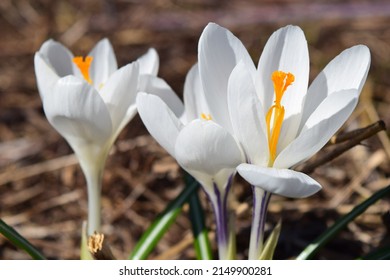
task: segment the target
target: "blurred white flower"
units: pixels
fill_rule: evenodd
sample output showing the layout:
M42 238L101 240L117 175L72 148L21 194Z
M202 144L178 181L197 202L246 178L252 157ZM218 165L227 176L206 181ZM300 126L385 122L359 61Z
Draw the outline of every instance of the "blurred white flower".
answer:
M102 39L85 58L73 56L71 52L61 44L52 40L46 41L35 55L34 59L37 82L39 91L43 104L43 108L47 118L53 127L65 138L76 154L86 178L88 187L89 208L88 215L88 235L100 230L100 204L101 176L108 153L113 143L125 125L133 118L137 111L135 101L137 92L146 88L151 83L157 83L161 81L156 77L159 63L158 56L155 50L151 49L135 62L118 69L116 59L111 45L107 39Z

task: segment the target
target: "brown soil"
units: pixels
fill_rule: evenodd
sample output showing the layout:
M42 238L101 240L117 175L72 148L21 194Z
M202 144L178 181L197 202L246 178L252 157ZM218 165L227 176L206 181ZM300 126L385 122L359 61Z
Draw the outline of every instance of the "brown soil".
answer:
M50 259L79 259L80 227L86 216L86 191L84 177L67 143L47 122L37 90L33 66L33 55L45 40L53 38L63 43L75 53L84 55L101 38L108 37L114 46L120 66L136 59L150 47L156 48L160 56L160 75L181 95L186 72L197 59L197 41L206 23L213 21L228 28L240 38L256 62L267 39L274 30L287 24L298 24L304 31L308 39L311 62L311 80L336 55L346 48L358 44L365 44L370 48L372 56L371 69L357 109L343 128L344 131L362 127L381 119L390 125L390 81L388 77L390 72L390 4L386 1L285 1L230 1L206 0L91 1L5 0L0 2L0 58L0 216L40 249ZM103 231L117 258L126 258L138 239L157 215L184 188L179 165L148 135L138 115L121 133L106 164L103 183ZM267 234L281 217L283 222L280 240L276 252L276 259L293 258L331 224L377 190L390 184L389 173L390 144L387 132L382 132L330 162L316 169L311 175L323 185L323 190L310 198L295 200L272 196L266 228ZM371 207L344 230L316 256L320 259L353 259L389 242L390 201L387 197ZM183 212L149 258L180 259L195 259L187 205ZM251 213L251 191L243 180L237 179L233 190L237 198L234 206L237 211L238 258L246 259ZM0 259L29 259L28 255L12 246L4 237L0 235ZM201 198L207 212L207 226L214 231L213 216L202 192ZM330 147L319 154L328 153Z

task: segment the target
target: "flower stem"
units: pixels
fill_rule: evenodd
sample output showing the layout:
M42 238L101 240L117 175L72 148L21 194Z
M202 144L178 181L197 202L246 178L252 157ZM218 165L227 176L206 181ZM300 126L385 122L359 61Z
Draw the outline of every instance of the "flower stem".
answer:
M102 168L94 166L90 166L86 167L84 166L83 170L87 182L88 200L88 213L87 234L88 236L93 234L95 231L100 232L101 224L101 196L102 174Z
M216 221L218 250L220 260L225 260L234 259L235 255L235 244L234 227L231 225L233 217L229 215L227 206L229 191L232 181L233 180L229 179L227 186L222 192L214 182L213 193L208 194L213 206Z
M251 232L248 259L253 260L257 260L260 256L263 249L264 237L264 228L268 205L271 195L270 193L265 191L258 187L252 186L253 196L253 211Z

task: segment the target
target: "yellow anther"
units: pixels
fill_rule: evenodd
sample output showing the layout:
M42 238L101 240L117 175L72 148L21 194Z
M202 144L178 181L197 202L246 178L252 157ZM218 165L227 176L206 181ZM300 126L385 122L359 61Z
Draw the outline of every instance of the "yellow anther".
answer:
M91 65L93 58L94 57L88 56L84 58L80 56L73 58L73 61L79 69L83 76L86 81L90 84L92 83L92 81L89 75L89 69Z
M294 75L290 73L286 73L282 71L276 71L272 73L272 80L274 85L275 99L274 103L267 112L266 119L270 157L269 165L272 166L276 157L277 147L281 129L284 118L285 109L281 104L281 102L283 95L289 86L293 83L295 79ZM272 130L271 127L271 121L272 123Z
M212 120L212 118L210 114L201 113L201 118L204 120L208 120L206 121Z

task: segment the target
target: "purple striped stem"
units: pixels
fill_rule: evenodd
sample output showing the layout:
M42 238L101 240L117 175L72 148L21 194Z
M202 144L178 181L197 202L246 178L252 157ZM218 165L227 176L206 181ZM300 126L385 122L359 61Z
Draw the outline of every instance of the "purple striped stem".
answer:
M262 252L264 240L264 231L265 223L269 201L270 201L271 193L265 191L258 187L252 186L253 196L253 204L252 225L251 230L249 250L248 259L253 260L257 260Z
M233 238L235 238L234 233L232 235L230 224L230 218L228 206L228 197L230 189L232 182L233 174L229 179L224 188L220 188L214 181L212 191L206 192L212 204L215 216L216 226L216 235L218 247L219 259L231 259L233 258L232 254L235 250L230 246L235 243Z

